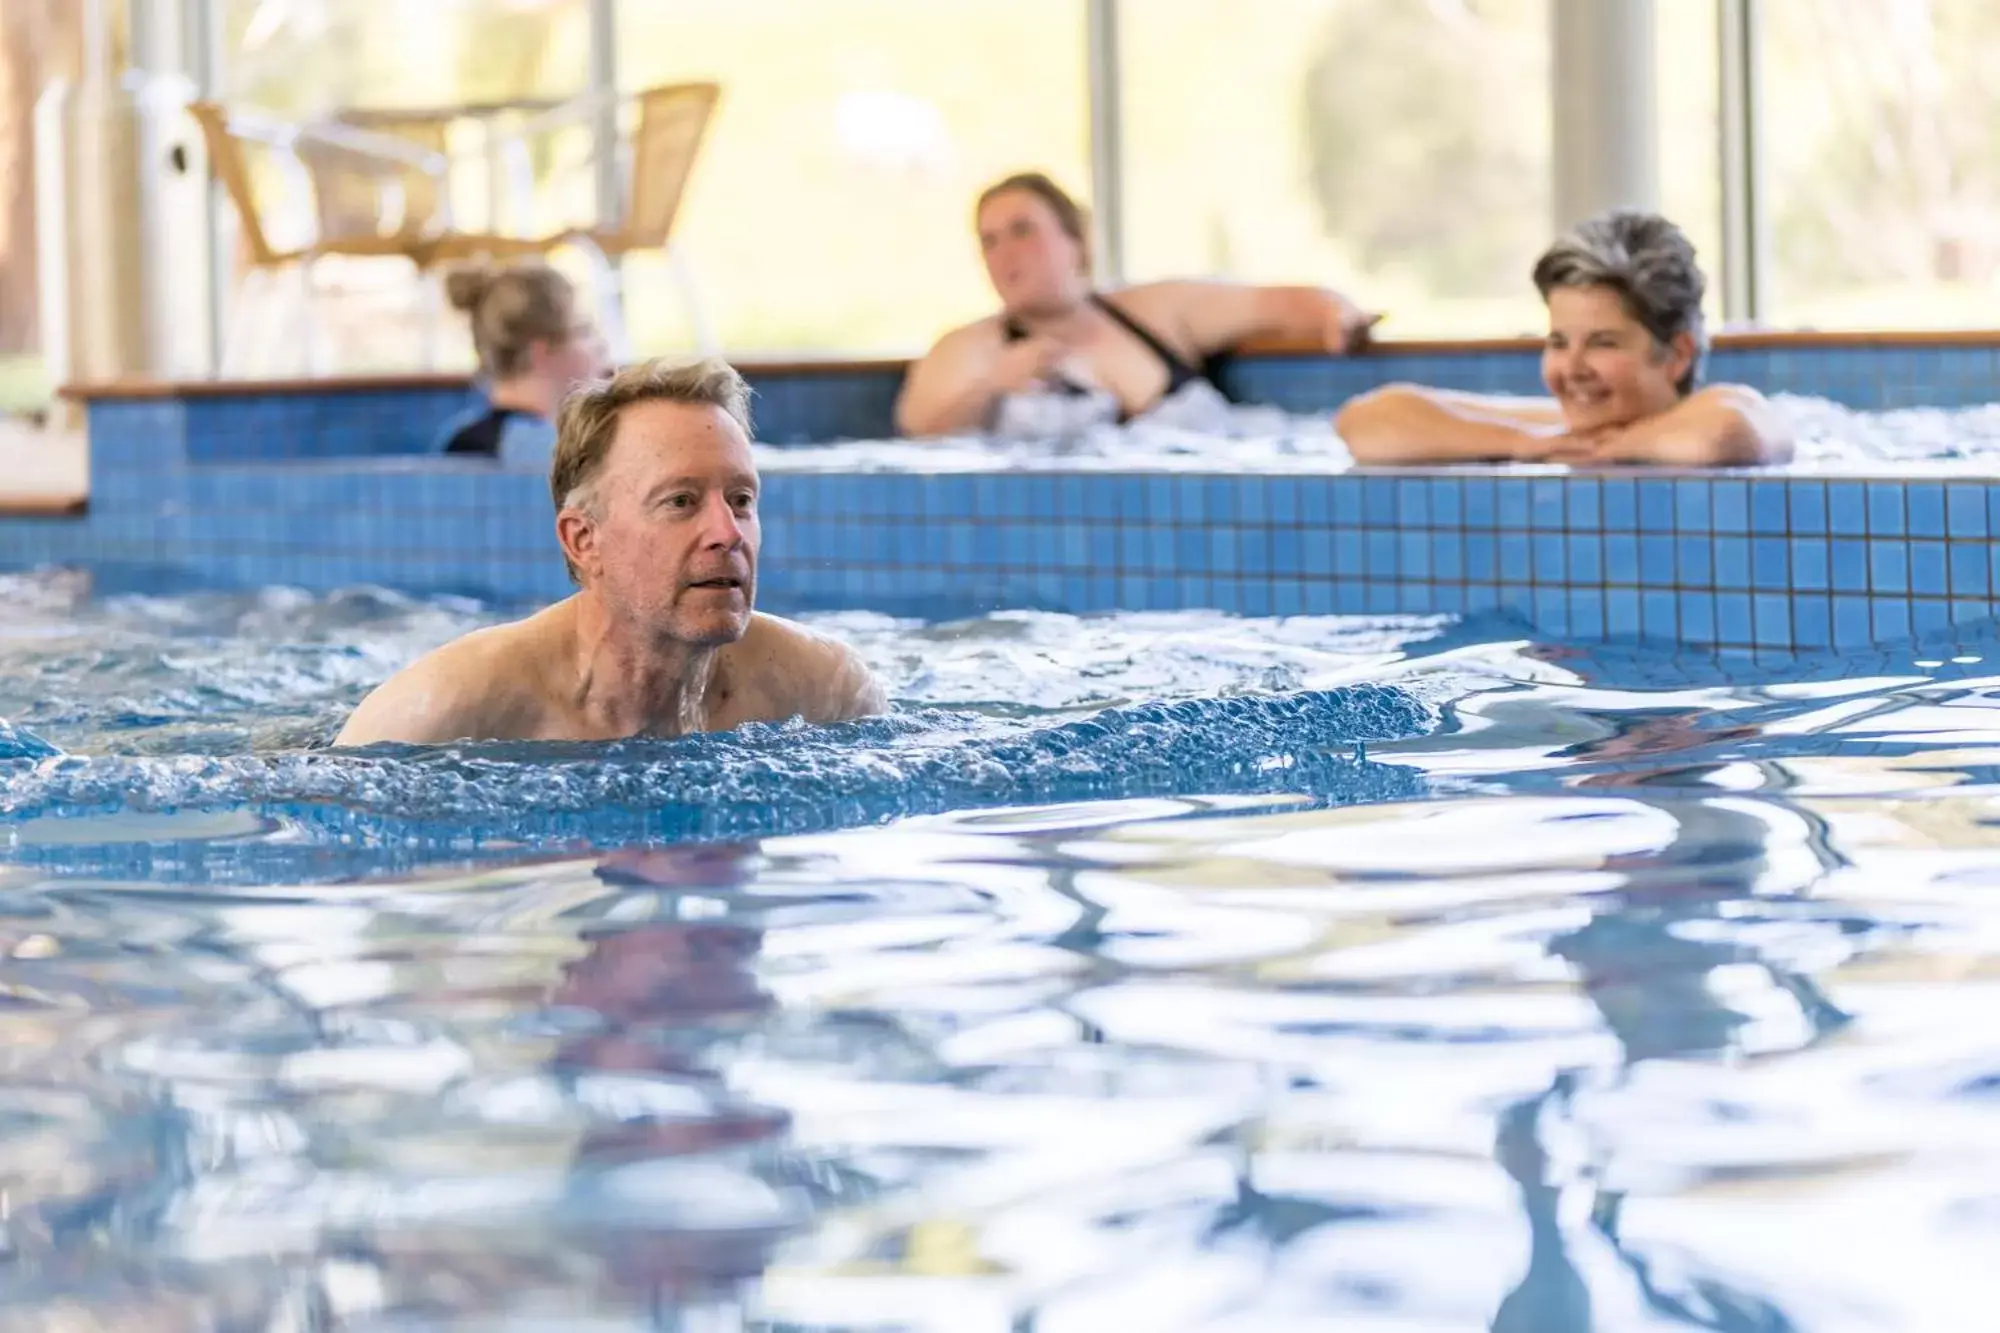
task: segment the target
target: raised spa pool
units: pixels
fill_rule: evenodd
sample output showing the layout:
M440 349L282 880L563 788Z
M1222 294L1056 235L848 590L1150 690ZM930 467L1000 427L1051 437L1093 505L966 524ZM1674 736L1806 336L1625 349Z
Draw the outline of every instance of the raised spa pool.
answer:
M0 1025L0 1327L117 1329L1454 1330L1974 1330L2000 1300L2000 764L2000 641L1988 626L1862 655L1728 655L1545 641L1506 619L1004 614L940 625L851 613L819 622L858 643L894 686L895 715L826 731L776 726L669 743L328 753L324 743L364 689L420 650L499 614L487 605L366 590L97 597L82 578L32 574L0 588Z

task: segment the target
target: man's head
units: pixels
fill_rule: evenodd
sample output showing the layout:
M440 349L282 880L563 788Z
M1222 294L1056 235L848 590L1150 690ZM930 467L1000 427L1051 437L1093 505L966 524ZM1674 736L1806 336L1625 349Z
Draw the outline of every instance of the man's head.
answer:
M717 359L682 365L655 359L572 393L559 413L550 482L564 558L572 579L601 599L613 617L661 637L704 646L733 642L746 631L752 614L760 532L757 511L759 481L751 455L747 384L735 370Z
M1543 378L1572 430L1585 431L1620 426L1665 410L1694 389L1707 347L1701 304L1706 284L1692 245L1676 226L1658 215L1620 210L1589 219L1558 240L1536 263L1532 277L1549 310L1549 332L1543 356Z

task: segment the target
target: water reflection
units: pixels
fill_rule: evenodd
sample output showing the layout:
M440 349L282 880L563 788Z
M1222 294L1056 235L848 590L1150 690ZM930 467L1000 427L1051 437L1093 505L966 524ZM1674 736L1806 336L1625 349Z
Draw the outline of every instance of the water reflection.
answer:
M773 732L741 768L660 764L574 801L561 845L512 843L504 812L481 815L479 846L371 844L467 773L461 756L419 772L346 826L337 784L312 828L240 809L36 814L0 879L0 1327L335 1329L498 1328L1241 1330L1289 1328L1951 1330L2000 1301L2000 964L2000 689L1981 663L1742 664L1459 640L1382 625L1327 645L1293 621L1269 658L1241 624L1190 668L1205 690L1338 687L1340 672L1387 670L1443 714L1430 734L1246 772L1199 794L1168 781L1111 801L1080 785L1072 803L954 807L902 743L847 749L819 829L863 818L878 779L950 813L808 836L765 836L764 786L731 777L797 760L801 739ZM874 626L875 647L958 702L1014 717L1143 694L1181 669L1161 659L1121 678L1116 659L1146 652L1145 626L1050 619L976 626L961 660L952 630ZM652 799L692 813L759 808L713 843L660 845L633 832ZM1203 710L1212 764L1274 754L1235 707ZM1130 747L1080 728L1049 772ZM227 784L228 766L180 757L143 771ZM302 788L323 778L311 754L270 760ZM533 768L512 765L507 809L534 803ZM1215 627L1161 623L1185 647ZM139 688L126 661L102 690Z

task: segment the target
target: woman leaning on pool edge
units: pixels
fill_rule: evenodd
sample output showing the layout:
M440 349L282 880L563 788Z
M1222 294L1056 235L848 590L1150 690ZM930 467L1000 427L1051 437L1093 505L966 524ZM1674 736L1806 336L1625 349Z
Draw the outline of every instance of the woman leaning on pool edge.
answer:
M1631 463L1699 467L1776 463L1790 458L1793 443L1786 420L1756 390L1736 384L1696 388L1707 346L1701 305L1706 284L1691 244L1676 226L1658 215L1620 210L1588 220L1557 241L1536 263L1532 277L1548 308L1549 328L1542 356L1542 378L1551 398L1536 400L1495 398L1418 386L1391 385L1350 400L1336 416L1336 428L1357 463L1367 465L1516 460L1586 465Z
M1003 428L1007 407L1020 400L1071 398L1078 424L1130 420L1185 398L1227 405L1213 379L1212 359L1257 336L1316 341L1337 354L1363 345L1374 318L1334 291L1308 286L1254 286L1218 281L1162 281L1102 292L1093 283L1086 211L1046 175L1030 171L1005 178L980 194L974 218L985 269L1002 307L997 313L947 333L911 368L896 406L897 428L914 437Z

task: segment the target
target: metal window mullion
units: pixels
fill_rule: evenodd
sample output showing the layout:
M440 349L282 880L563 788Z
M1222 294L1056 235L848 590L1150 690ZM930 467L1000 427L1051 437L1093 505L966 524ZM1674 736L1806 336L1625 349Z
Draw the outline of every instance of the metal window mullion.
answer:
M1758 324L1769 316L1769 232L1764 210L1763 87L1761 66L1763 13L1762 0L1718 0L1719 152L1723 248L1722 261L1723 318L1731 325Z
M1085 0L1087 23L1086 61L1088 82L1090 176L1093 205L1095 273L1099 281L1114 287L1125 280L1125 242L1123 192L1122 92L1118 30L1119 0Z
M617 28L617 0L589 0L589 61L587 93L592 103L593 156L596 211L600 227L615 227L622 219L624 207L618 115Z

